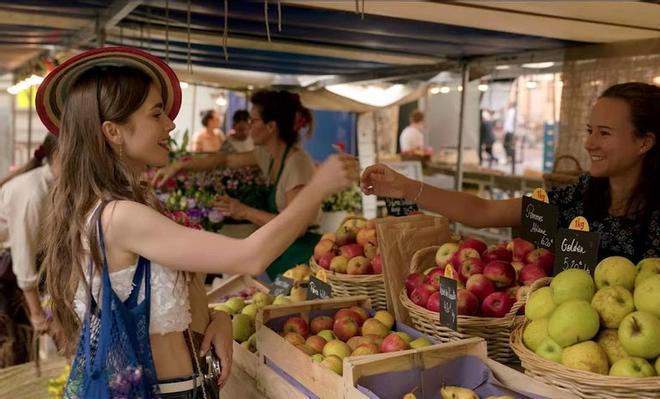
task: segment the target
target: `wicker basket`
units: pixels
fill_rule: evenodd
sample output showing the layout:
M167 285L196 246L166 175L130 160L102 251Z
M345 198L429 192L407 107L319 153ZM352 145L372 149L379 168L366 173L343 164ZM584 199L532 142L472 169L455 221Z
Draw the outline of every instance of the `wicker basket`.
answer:
M476 336L486 339L488 344L488 357L502 363L509 363L517 360L510 347L509 341L518 310L524 305L526 298L515 303L507 315L501 318L493 318L470 316L458 316L458 332L440 324L438 312L433 312L415 304L408 297L404 287L399 294L400 300L409 313L414 327L420 331L436 338L442 342L446 342ZM410 272L420 272L431 265L435 265L435 254L439 246L432 246L417 251L411 260ZM543 278L534 283L532 290L539 286L548 285L549 278Z
M580 175L584 172L577 158L570 155L562 155L556 159L551 173L547 173L543 175L544 181L545 189L548 190L562 186L576 183ZM559 171L558 169L559 161L565 159L572 161L574 165L573 169Z
M370 299L372 308L376 310L387 310L387 299L385 289L383 274L357 275L352 275L326 270L328 282L332 287L332 297L344 297L360 295L367 295ZM318 272L321 268L311 256L309 263L311 269L314 273Z

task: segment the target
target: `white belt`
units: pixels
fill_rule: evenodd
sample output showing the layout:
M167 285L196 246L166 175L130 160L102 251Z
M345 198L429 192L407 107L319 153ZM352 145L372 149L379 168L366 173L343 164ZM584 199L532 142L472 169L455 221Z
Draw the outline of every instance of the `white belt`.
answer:
M199 376L195 379L191 379L183 381L177 382L165 383L159 384L159 389L161 394L173 393L180 392L188 391L193 389L202 385L203 381L203 376Z

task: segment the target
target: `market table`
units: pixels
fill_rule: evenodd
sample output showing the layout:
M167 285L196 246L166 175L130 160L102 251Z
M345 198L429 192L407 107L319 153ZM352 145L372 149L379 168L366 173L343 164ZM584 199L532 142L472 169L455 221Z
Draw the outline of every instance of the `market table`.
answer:
M41 376L37 376L34 362L27 363L15 366L0 369L0 397L4 398L21 399L48 399L47 383L49 379L58 377L64 370L66 359L58 357L56 358L41 362Z

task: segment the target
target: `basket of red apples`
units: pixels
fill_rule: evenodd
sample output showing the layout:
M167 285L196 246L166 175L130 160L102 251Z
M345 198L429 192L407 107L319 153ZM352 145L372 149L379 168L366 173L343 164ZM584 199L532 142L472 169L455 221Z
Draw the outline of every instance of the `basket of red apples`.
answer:
M515 355L508 344L517 313L523 308L527 295L533 287L547 283L547 276L551 275L554 259L551 252L520 238L515 238L509 242L488 246L481 239L469 238L457 243L450 243L424 248L415 253L411 261L410 272L399 298L410 314L414 327L444 342L474 336L484 337L488 342L489 357L504 363L515 360ZM457 303L458 319L458 332L440 324L439 313L441 302L439 287L441 275L458 279Z
M348 217L340 226L335 233L325 233L315 247L313 255L309 262L312 269L315 273L322 269L326 270L328 283L332 286L333 297L345 297L359 295L366 295L370 298L373 309L386 309L387 303L385 288L382 271L382 263L377 244L375 221L356 217Z

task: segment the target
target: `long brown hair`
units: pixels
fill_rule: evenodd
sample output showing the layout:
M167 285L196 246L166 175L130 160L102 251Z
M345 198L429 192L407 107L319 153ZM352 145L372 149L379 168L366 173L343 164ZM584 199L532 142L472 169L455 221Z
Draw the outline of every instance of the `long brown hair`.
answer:
M47 289L52 299L53 323L57 339L65 353L72 353L78 340L80 323L73 307L73 299L79 283L87 287L85 275L87 264L83 264L89 253L97 271L102 265L94 221L89 222L90 212L101 199L127 199L158 208L152 192L141 184L140 179L128 168L106 140L101 127L104 120L122 124L130 124L129 117L144 103L153 80L142 71L128 67L96 67L82 73L72 85L63 109L59 146L61 167L60 175L51 193L50 210L45 229L45 268ZM89 251L83 243L85 235L89 244Z
M57 137L52 134L47 133L41 145L35 150L32 158L25 164L13 172L9 174L0 180L0 188L9 181L18 176L24 173L26 173L43 165L44 158L50 165L52 163L54 154L57 146Z

